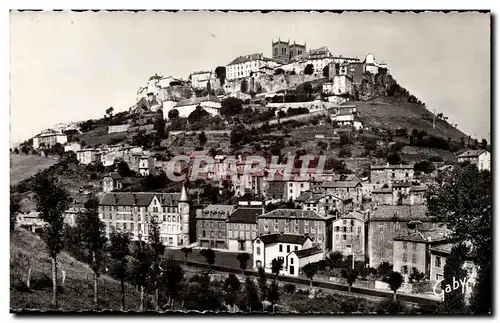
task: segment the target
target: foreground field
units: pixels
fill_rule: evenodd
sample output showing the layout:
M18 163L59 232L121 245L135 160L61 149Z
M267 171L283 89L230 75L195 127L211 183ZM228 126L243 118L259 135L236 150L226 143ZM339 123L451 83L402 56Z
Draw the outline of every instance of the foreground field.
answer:
M48 310L52 309L51 302L52 296L51 261L46 251L44 242L37 236L26 230L20 229L10 235L10 308L12 312L24 309L31 309ZM67 311L76 310L88 310L95 309L93 302L93 288L92 271L87 265L76 260L63 251L58 257L59 269L66 271L66 281L59 294L59 310ZM100 287L99 294L100 308L120 310L120 287L119 282L107 276L101 276L99 280ZM132 286L126 286L126 307L130 310L138 310L139 294ZM30 268L32 268L30 290L25 286ZM59 271L58 279L61 280L61 271Z
M38 172L55 164L57 161L50 157L44 157L37 155L26 155L21 153L19 154L10 154L10 177L11 185L15 185L19 182L30 177Z

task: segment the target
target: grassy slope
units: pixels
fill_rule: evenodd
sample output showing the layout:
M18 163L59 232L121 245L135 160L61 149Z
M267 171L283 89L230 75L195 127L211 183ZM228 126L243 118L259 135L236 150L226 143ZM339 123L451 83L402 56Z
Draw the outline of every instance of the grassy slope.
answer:
M349 102L357 106L357 110L361 115L361 119L366 126L373 127L382 127L395 129L405 127L410 132L414 129L423 129L429 134L436 135L446 139L450 136L453 141L460 142L460 137L467 137L466 135L443 120L436 119L436 128L433 129L432 113L424 107L413 103L409 103L403 99L388 97L367 101L357 101ZM425 119L421 116L430 115Z
M38 172L55 164L56 163L55 159L39 156L40 155L10 154L10 173L11 185L14 185L23 180L30 177Z
M37 236L26 230L20 229L10 235L10 310L29 309L36 309L47 310L51 308L52 290L51 282L36 288L36 284L45 275L51 280L51 262L45 248L45 243ZM66 281L61 293L59 302L61 310L80 310L93 309L93 287L92 272L87 265L76 260L67 254L63 252L58 257L60 265L66 272ZM98 279L100 284L99 299L102 308L120 310L120 291L119 282L107 276L102 276ZM139 302L139 293L135 291L133 287L126 286L126 299L127 309L137 310ZM31 281L32 292L22 291L20 280L26 281L29 266L28 260L33 263L34 270ZM59 271L59 280L61 276Z

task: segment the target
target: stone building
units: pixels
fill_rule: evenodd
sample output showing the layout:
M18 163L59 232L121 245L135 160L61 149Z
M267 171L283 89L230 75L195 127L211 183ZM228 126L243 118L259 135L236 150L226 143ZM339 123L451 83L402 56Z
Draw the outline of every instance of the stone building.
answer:
M356 211L352 211L348 213L343 214L332 223L333 230L332 245L332 251L340 251L344 256L353 255L355 260L364 261L367 256L367 234L368 230L367 221L367 215Z
M200 213L196 215L197 239L199 242L199 246L203 248L222 249L228 249L227 229L226 222L234 207L233 205L218 205L214 204L208 206Z
M292 45L289 40L285 42L279 39L276 42L272 41L272 58L283 63L287 63L292 59L298 56L305 54L307 50L305 42L304 45L298 44L294 41Z
M258 236L257 217L263 213L263 206L252 206L248 205L246 206L239 206L230 216L227 221L228 241L228 250L236 252L243 252L252 253L252 241Z
M414 175L414 169L412 165L405 165L401 164L395 165L391 165L388 163L385 165L370 165L370 177L369 179L370 183L379 184L381 185L386 184L390 184L394 182L400 181L404 181L409 182L413 181Z
M114 230L131 233L133 240L147 240L149 233L150 219L155 218L159 223L161 239L164 245L176 247L189 245L189 236L190 202L184 185L180 193L126 192L114 193L116 192L105 193L100 201L99 207L100 217L105 224L107 236Z
M491 153L485 150L470 150L463 153L458 156L458 161L459 163L466 162L466 161L477 166L479 170L487 170L491 171Z
M421 230L430 229L438 225L435 219L426 215L427 209L426 205L380 205L375 207L368 221L368 253L370 261L370 266L376 268L383 262L387 262L392 263L394 259L394 237L406 232L418 229Z

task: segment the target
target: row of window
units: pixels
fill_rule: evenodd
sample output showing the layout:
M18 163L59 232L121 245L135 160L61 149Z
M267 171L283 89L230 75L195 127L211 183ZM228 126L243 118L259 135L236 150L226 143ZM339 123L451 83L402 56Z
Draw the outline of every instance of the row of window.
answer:
M252 229L252 228L256 230L256 226L255 224L245 223L247 224L239 223L227 223L228 229L237 229L241 230L245 229L248 230Z
M146 207L140 207L134 206L136 207L126 206L102 206L102 211L106 211L125 212L144 212L146 211ZM159 207L157 206L152 208L152 212L158 213L162 210L162 213L178 213L178 208L176 207Z
M309 221L308 219L304 219L303 221L304 225L309 225ZM299 219L293 219L293 221L294 224L297 225L299 224ZM278 224L280 219L276 218L273 220L274 224ZM318 225L317 224L317 221L311 221L311 225L314 226ZM264 219L264 224L267 225L269 224L269 219ZM292 219L285 219L285 223L290 223L292 220Z
M214 229L218 228L221 229L225 229L225 227L226 223L221 221L214 222L212 221L202 221L204 220L200 221L200 227L203 228L209 228Z
M291 245L286 245L286 252L289 253L291 252ZM284 248L283 249L283 244L279 244L279 252L283 252ZM297 251L298 250L298 246L294 246L294 251Z
M337 241L341 240L346 241L348 236L349 238L350 236L350 240L354 242L358 242L361 241L361 236L360 234L354 235L348 235L344 234L340 235L341 234L336 234L335 236L335 240Z
M354 231L354 227L352 226L345 226L341 227L339 226L335 226L335 231L338 232L352 232ZM363 227L359 226L357 228L357 233L360 234L361 234L362 228Z
M316 230L319 234L323 233L323 228L318 226L317 231L315 227L310 227L310 234L311 233L316 233ZM293 228L293 232L295 233L299 233L299 226L294 226ZM288 225L285 225L285 233L289 233L291 231ZM309 233L309 227L305 225L304 229L304 233ZM269 231L269 227L268 225L264 225L264 230L265 232ZM279 227L278 225L274 225L273 229L275 230L273 231L279 231Z
M386 230L388 228L388 224L386 223L378 223L378 226L377 226L379 230ZM397 223L393 223L393 228L396 230L400 230L401 226L400 227L400 223L396 222Z
M201 233L201 237L221 238L225 238L225 232L221 231L208 231L202 230Z
M135 218L133 213L125 214L123 214L117 213L114 218L112 213L103 213L103 220L119 220L134 221L138 221L145 222L146 220L145 216L142 214L135 214ZM160 216L158 220L164 222L180 222L182 217L173 215L174 216L163 214L164 215Z
M239 238L247 240L255 239L257 236L257 232L255 231L252 232L248 231L228 231L229 239L237 239Z
M416 263L417 261L417 256L416 254L412 254L412 263ZM408 257L406 253L403 253L403 262L407 262L408 261Z
M412 248L415 252L417 249L417 244L416 242L412 242ZM408 249L408 242L404 241L403 244L403 249L406 250Z

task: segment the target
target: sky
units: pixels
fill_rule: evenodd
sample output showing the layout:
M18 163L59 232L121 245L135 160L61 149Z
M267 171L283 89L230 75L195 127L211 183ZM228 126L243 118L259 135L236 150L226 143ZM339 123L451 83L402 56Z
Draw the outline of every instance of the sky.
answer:
M490 141L490 15L477 13L396 13L350 12L341 14L310 12L281 13L163 12L10 12L10 111L11 143L21 142L60 122L81 121L104 116L106 109L112 106L116 112L126 110L135 103L137 91L154 73L186 79L192 71L211 70L220 65L226 65L237 56L256 53L271 57L271 41L277 39L306 42L308 49L326 46L335 54L363 59L367 53L373 53L376 59L387 63L391 74L399 83L426 104L429 110L443 113L465 133Z

